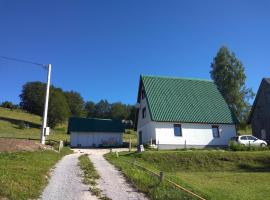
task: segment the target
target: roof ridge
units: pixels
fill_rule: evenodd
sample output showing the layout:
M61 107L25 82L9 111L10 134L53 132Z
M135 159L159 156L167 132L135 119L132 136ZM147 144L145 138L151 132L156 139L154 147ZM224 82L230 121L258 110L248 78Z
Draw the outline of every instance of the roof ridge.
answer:
M141 77L157 78L172 79L176 79L187 80L200 81L213 82L213 80L206 79L196 78L179 77L170 76L166 76L152 75L147 75L141 74Z
M112 119L98 118L94 118L80 117L71 117L69 118L82 119L93 120L97 120L110 121L120 121L122 120L116 119Z

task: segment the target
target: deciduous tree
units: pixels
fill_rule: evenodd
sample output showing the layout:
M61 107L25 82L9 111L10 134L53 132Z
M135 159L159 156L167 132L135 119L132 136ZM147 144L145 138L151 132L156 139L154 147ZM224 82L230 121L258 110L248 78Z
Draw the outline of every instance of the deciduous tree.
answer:
M250 105L249 100L255 96L251 89L246 87L245 81L246 81L245 69L243 65L237 58L234 53L230 52L230 50L223 46L219 50L211 65L211 69L210 73L212 78L232 111L241 123L245 124L247 118L250 110Z

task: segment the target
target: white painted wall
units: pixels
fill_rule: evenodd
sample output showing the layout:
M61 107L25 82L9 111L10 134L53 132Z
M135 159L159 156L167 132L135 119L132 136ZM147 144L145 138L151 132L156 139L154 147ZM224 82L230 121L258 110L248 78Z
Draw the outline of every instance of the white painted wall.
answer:
M139 111L138 118L138 126L136 127L140 128L149 123L150 121L151 123L151 118L147 102L146 98L146 96L143 100L141 96ZM142 111L145 106L146 110L146 117L144 118L142 118Z
M184 146L186 140L186 145L193 147L200 146L202 147L210 145L221 146L228 145L229 138L236 136L236 132L235 125L225 124L213 124L219 126L220 138L213 138L212 128L212 124L205 124L185 123L180 123L182 128L182 137L174 136L174 123L166 122L153 122L151 121L142 127L138 131L142 130L143 134L143 143L148 143L151 139L156 139L156 142L162 145L179 145L179 147Z
M81 144L82 147L90 147L94 145L95 143L95 146L99 146L101 144L108 142L113 141L119 145L121 145L123 142L122 138L123 134L124 133L118 133L100 132L71 132L70 136L71 138L71 146L75 147L79 144Z
M146 96L143 100L141 96L140 99L140 104L138 118L137 132L138 140L139 143L139 132L142 131L142 139L143 143L145 143L150 142L151 138L153 140L155 140L156 137L155 132L155 127L152 126L152 123L150 114L146 98ZM146 108L146 117L144 118L142 118L142 112L143 108Z
M189 145L194 146L198 145L202 146L209 145L228 145L228 142L231 137L236 136L236 132L235 125L225 124L213 124L219 126L219 130L220 136L219 138L215 138L213 137L212 128L212 124L204 124L185 123L181 123L182 131L182 137L176 136L174 136L174 123L153 122L155 129L156 136L156 140L161 144L163 144L184 145L186 140L186 144Z

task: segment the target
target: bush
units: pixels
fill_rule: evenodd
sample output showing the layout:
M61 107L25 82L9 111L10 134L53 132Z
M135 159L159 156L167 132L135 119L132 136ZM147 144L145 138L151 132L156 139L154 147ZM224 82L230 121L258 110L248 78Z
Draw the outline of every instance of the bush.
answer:
M18 124L18 126L20 129L24 129L29 128L29 125L22 121L21 120Z
M130 129L129 129L125 131L125 134L136 134L135 131L134 131Z
M9 101L6 101L2 103L1 106L2 107L10 109L13 109L13 103Z
M231 141L229 144L229 150L234 151L258 151L269 150L269 148L267 147L265 147L250 145L251 146L247 145L241 144Z

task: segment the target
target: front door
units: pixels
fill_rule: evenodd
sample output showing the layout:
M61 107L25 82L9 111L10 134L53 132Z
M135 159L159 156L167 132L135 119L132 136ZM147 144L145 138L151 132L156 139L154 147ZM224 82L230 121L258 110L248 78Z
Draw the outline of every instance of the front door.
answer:
M143 144L142 143L142 131L139 131L139 145Z

